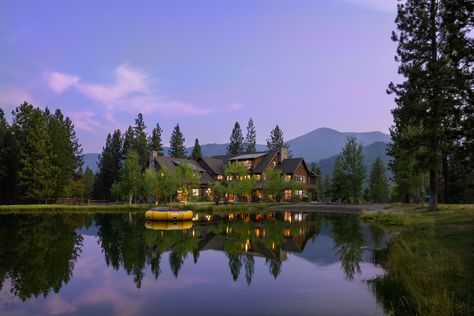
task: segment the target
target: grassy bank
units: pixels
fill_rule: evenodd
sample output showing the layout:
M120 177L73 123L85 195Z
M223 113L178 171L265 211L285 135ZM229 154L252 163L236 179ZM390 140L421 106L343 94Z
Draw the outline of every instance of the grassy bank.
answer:
M31 205L0 205L0 214L7 213L23 213L46 212L53 212L57 213L64 212L118 212L140 212L145 211L153 207L159 207L168 208L168 205L157 206L144 204L130 205L93 205L89 206L85 205L81 205L39 204L35 204ZM268 210L269 206L275 203L242 203L222 204L216 205L210 202L203 202L201 203L189 203L185 204L175 203L171 204L171 208L176 209L187 209L199 212L215 212L220 211L224 212L229 211L235 212L256 211L263 211Z
M383 304L387 311L402 315L408 314L427 315L468 315L474 312L474 205L440 205L438 211L428 212L418 207L403 205L398 205L396 211L375 212L364 212L361 217L366 221L384 225L400 233L398 237L394 238L383 256L382 263L389 273L384 276L373 280L371 284L377 297Z
M85 205L71 205L49 204L50 205L42 204L34 204L30 205L0 205L0 214L7 213L24 213L47 212L61 213L62 212L91 212L95 213L98 212L139 212L144 211L150 208L150 205L136 204L138 205L93 205L89 206Z

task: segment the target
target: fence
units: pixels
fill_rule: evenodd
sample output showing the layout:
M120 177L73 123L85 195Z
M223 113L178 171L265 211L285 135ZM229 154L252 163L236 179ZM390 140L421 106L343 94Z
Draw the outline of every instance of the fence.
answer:
M57 204L71 205L109 205L110 202L107 200L96 200L85 198L59 198L57 202Z

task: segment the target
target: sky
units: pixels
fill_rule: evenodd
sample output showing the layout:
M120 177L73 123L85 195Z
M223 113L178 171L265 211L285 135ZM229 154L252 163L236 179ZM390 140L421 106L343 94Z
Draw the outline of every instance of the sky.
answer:
M163 142L167 145L173 128L178 122L190 147L198 137L201 144L228 142L233 125L238 120L244 132L249 118L253 118L257 131L257 142L263 143L277 123L282 128L286 141L322 126L344 131L387 131L393 122L390 110L394 107L393 97L386 94L388 83L397 79L397 66L394 61L395 45L390 39L396 13L395 0L272 0L124 1L120 0L98 1L51 1L0 0L0 106L7 114L24 101L42 108L59 109L73 120L77 134L85 152L101 152L107 133L133 125L138 113L143 113L149 132L158 122L163 130Z

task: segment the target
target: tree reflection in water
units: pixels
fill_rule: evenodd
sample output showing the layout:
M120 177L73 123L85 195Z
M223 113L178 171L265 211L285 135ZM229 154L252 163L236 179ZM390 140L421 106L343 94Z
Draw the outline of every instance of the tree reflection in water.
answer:
M81 252L82 236L75 232L76 228L86 226L92 222L91 217L68 214L64 215L37 215L14 215L2 216L0 220L0 290L3 286L3 282L8 278L11 284L10 290L13 295L24 301L32 297L47 296L52 289L56 294L61 289L62 285L68 283L72 277L75 263Z
M245 281L250 287L254 275L256 258L263 258L270 274L276 279L282 271L285 262L291 253L304 257L303 253L308 241L312 241L312 247L319 247L315 241L324 224L332 229L325 229L325 234L330 233L345 276L350 281L360 270L359 263L362 259L365 244L364 236L358 216L329 214L275 213L253 213L214 215L200 215L198 220L188 224L187 229L169 230L155 230L146 228L143 213L80 215L4 215L0 222L0 288L8 278L11 282L11 293L23 300L40 295L47 296L51 290L58 292L62 286L71 279L75 263L81 252L83 236L76 232L78 228L89 227L93 222L97 231L97 236L106 264L116 270L122 269L131 276L137 288L141 287L148 267L156 280L162 272L163 255L167 254L172 274L177 278L188 255L193 257L193 262L197 264L201 252L211 250L223 252L227 258L231 276L234 281L238 280L243 267L245 271ZM376 228L367 229L377 245L383 240L384 232Z

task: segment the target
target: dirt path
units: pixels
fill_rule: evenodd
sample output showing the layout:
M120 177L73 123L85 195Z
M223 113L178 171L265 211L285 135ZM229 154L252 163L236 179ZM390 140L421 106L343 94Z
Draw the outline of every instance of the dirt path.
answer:
M286 210L290 211L298 210L308 212L325 212L348 213L358 213L364 210L375 211L387 209L391 208L391 204L347 204L325 203L296 203L298 204L277 205L269 207L272 210Z

